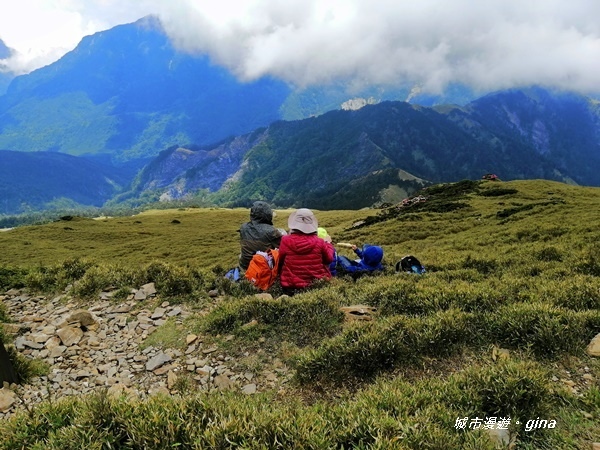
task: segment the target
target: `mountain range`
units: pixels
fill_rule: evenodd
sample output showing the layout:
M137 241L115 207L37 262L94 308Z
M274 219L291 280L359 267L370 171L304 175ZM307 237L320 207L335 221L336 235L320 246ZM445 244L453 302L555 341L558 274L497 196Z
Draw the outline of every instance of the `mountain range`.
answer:
M204 148L174 147L165 151L142 171L129 194L138 195L152 191L167 198L180 198L204 188L204 198L230 206L247 205L259 197L282 206L308 205L319 209L358 208L388 201L400 201L427 183L438 183L480 178L491 171L504 179L550 179L576 184L600 186L600 104L596 101L570 93L554 93L537 87L525 90L511 90L488 95L463 107L453 106L424 107L403 102L384 102L352 111L332 111L318 117L295 121L278 121L263 129Z
M2 200L0 214L10 214L72 202L79 205L130 204L191 197L206 202L231 206L246 205L259 197L280 206L304 206L323 209L356 208L403 199L428 183L450 182L494 172L503 179L542 178L600 187L600 102L572 93L534 87L496 92L474 100L469 90L455 86L440 98L418 96L405 103L411 89L374 86L349 96L341 79L329 85L298 89L272 77L242 83L224 68L213 64L208 56L182 53L172 45L156 18L148 17L132 24L123 25L84 38L77 48L53 64L13 79L0 100L0 149ZM51 172L36 169L53 166Z

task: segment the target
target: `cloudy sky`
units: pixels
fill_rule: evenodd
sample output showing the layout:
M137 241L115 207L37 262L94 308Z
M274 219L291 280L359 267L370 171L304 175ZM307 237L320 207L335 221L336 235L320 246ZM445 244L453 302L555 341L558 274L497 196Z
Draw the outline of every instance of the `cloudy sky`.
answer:
M465 83L479 92L533 84L541 84L592 93L600 93L600 0L236 0L0 0L0 39L16 51L10 58L0 62L0 69L25 73L54 61L77 45L83 36L151 14L158 15L175 44L184 51L210 54L213 60L228 67L240 78L249 80L271 74L300 86L342 78L358 86L366 84L416 85L429 92L438 92L451 83Z

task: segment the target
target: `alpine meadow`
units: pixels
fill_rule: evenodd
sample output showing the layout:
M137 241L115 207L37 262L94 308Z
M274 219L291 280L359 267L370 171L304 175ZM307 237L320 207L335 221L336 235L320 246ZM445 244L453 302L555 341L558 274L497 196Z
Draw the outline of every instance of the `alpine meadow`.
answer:
M494 0L369 1L177 0L29 0L0 2L0 450L600 450L600 27L599 0L542 1Z
M600 440L600 362L592 341L600 332L600 190L545 180L464 181L427 186L412 196L420 201L398 203L379 209L314 211L335 242L376 243L384 249L385 272L356 278L339 276L292 297L283 295L277 283L266 293L260 293L247 281L232 282L223 275L237 263L239 225L248 219L247 208L184 208L146 211L135 216L88 218L69 216L48 224L23 226L0 233L0 284L4 343L33 342L42 331L15 326L25 322L48 327L42 318L50 307L67 311L87 309L114 331L142 321L143 311L178 311L161 321L148 322L151 331L140 335L136 353L159 351L169 355L169 381L156 391L140 389L141 371L130 370L130 383L119 390L109 383L85 395L58 395L57 371L33 344L11 354L21 382L14 409L0 423L0 449L145 449L149 448L342 449L587 449ZM54 365L74 351L97 358L103 342L90 350L95 331L84 327L82 340L54 361ZM394 271L396 262L408 254L416 256L427 269L422 275ZM92 386L105 369L81 371L63 368L67 380ZM36 305L30 321L11 312L18 300ZM290 210L277 210L273 225L285 228ZM142 299L136 289L152 282L157 292ZM115 348L114 374L128 357ZM117 310L127 312L120 325L113 317ZM194 361L201 359L209 367L203 371ZM38 397L24 397L38 385ZM350 250L339 246L337 252L350 256Z

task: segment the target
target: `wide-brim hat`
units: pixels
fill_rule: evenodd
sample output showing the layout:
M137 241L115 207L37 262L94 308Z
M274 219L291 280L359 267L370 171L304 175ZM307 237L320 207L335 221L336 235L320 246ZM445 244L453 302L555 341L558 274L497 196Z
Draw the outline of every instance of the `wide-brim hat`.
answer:
M301 208L293 212L289 217L288 222L288 226L290 230L297 230L303 233L308 234L317 233L318 227L318 222L315 216L311 210L306 208Z

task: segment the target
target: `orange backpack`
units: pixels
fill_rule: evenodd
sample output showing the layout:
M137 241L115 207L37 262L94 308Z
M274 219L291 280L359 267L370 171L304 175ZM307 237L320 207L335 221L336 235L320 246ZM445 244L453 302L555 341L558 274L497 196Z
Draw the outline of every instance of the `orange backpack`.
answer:
M278 274L279 249L269 249L265 252L259 251L254 254L244 275L254 286L261 290L266 291L272 286Z

